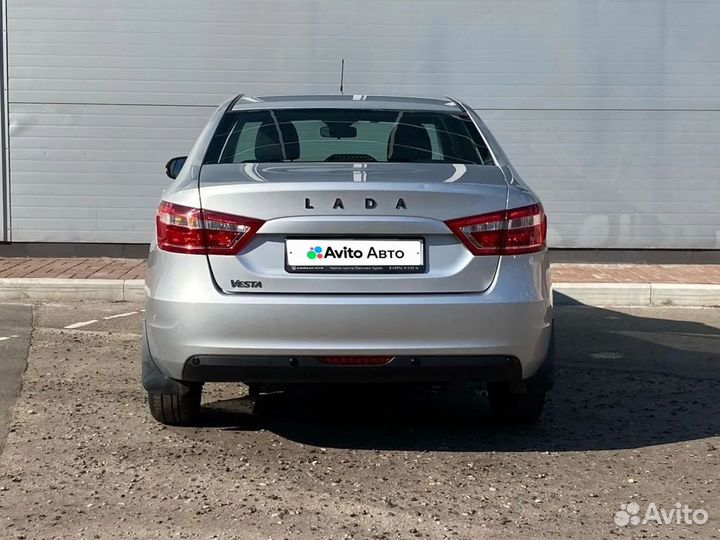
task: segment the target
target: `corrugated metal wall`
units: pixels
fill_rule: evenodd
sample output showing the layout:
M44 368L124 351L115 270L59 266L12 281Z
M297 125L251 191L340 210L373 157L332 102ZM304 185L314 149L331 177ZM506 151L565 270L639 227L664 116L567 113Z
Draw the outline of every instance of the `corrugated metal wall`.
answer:
M6 30L6 17L5 2L0 0L0 24L2 32L0 35L0 242L7 241L8 221L9 217L8 212L9 197L8 193L9 185L9 181L7 168L7 155L8 151L7 140L7 76L6 67L7 63Z
M153 209L164 183L163 164L168 157L186 152L215 104L240 90L255 94L337 92L340 57L346 58L346 91L367 94L456 95L479 109L520 171L545 200L550 215L552 245L566 247L665 248L720 248L720 24L720 2L713 0L271 0L255 1L219 0L8 0L12 208L12 238L16 241L147 242Z

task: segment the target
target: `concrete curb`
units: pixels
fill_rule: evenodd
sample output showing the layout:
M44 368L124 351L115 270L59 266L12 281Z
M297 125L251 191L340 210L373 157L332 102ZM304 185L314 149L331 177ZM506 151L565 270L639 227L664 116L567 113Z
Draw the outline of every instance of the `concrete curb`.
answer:
M39 278L0 278L0 300L30 300L34 301L53 300L102 300L109 301L144 300L144 280L83 279ZM142 292L138 294L138 283Z
M123 280L123 299L126 301L145 301L145 287L144 280L140 279L134 280Z
M555 283L553 287L555 304L562 305L583 304L597 306L637 307L660 306L702 307L720 307L720 284L679 284L657 283Z
M553 283L555 304L562 305L583 304L597 306L651 306L651 284L647 283Z
M557 283L553 286L555 303L559 305L576 305L644 307L653 306L720 307L720 285L716 284L621 283ZM33 301L54 300L95 300L118 301L143 301L145 297L144 280L76 279L42 278L0 278L0 300L29 300Z

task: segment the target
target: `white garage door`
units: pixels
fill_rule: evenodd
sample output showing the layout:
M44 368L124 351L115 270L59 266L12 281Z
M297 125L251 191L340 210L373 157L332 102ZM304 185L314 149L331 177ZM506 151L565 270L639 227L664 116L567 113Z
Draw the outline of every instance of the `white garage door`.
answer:
M148 242L153 211L164 183L163 164L169 156L184 154L213 107L232 94L336 93L340 58L346 58L346 91L365 94L455 95L468 101L487 120L521 173L544 199L551 219L551 244L558 247L671 248L720 248L720 59L720 1L666 0L323 0L202 0L7 0L9 17L12 239L23 241Z

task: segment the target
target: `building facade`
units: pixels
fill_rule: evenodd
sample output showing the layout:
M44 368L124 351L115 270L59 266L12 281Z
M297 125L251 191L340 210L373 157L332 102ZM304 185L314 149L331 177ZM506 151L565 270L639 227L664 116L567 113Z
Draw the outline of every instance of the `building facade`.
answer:
M339 92L340 60L345 58L345 92L354 94L451 95L465 100L485 119L522 175L545 201L550 220L549 239L553 247L719 249L720 240L720 1L704 0L265 0L3 0L4 48L3 135L0 239L15 242L148 243L155 209L165 183L164 164L169 157L186 154L211 112L224 98L242 92L255 95Z

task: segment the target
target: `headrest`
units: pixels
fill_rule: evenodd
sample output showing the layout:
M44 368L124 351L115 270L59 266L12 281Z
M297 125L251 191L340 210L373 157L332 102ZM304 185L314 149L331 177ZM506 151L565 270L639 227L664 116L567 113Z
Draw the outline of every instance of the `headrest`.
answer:
M255 144L255 157L258 162L270 162L286 160L294 160L299 158L300 154L298 135L294 125L290 122L285 122L277 124L274 122L266 122L261 125L257 132Z
M405 123L400 123L395 126L391 132L388 143L388 161L428 161L432 159L432 148L430 138L426 129L420 125Z

